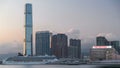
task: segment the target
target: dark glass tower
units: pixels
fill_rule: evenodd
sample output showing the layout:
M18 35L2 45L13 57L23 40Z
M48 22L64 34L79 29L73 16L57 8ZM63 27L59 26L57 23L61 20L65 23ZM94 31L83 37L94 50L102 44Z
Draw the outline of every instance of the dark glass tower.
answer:
M115 49L120 55L120 46L119 41L110 41L110 45L114 48L115 48Z
M36 33L36 54L37 56L42 55L50 55L51 54L50 50L50 46L51 42L50 44L51 34L53 34L48 31L39 31L37 32Z
M102 36L100 36L96 38L96 45L99 46L104 46L102 45L108 46L109 45L109 41L104 37Z
M64 58L68 57L68 40L67 42L68 38L67 35L63 34L56 34L58 35L53 35L52 38L51 43L51 47L52 51L51 49L53 55L54 55L58 58Z
M80 60L81 56L81 40L79 39L70 39L70 44L69 49L70 47L69 51L69 55L73 58L79 58Z
M32 42L32 4L27 3L25 6L25 38L24 42L25 40L24 51L24 55L28 56L32 56L33 55Z

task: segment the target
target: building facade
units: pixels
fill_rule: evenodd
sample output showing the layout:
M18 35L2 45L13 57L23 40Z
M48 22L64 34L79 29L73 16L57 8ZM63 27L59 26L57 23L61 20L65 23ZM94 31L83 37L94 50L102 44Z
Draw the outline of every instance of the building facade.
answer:
M111 46L114 48L115 48L115 49L120 55L120 48L119 41L109 41Z
M96 42L97 46L104 46L102 45L108 46L112 46L114 49L115 47L115 49L120 55L120 48L119 41L108 41L105 37L101 36L100 36L96 38Z
M100 36L96 38L96 45L98 46L107 45L105 46L109 45L109 41L104 37L102 36Z
M81 40L79 39L70 39L70 44L68 52L69 50L69 57L74 58L79 58L80 60L81 56Z
M92 61L96 61L100 60L98 61L103 60L113 60L117 59L117 54L115 53L117 53L115 49L113 48L111 47L113 46L93 46L90 50L90 60Z
M68 40L67 42L68 38L67 35L63 34L56 34L58 35L53 35L52 38L51 43L52 55L54 55L58 58L67 58L68 56Z
M68 49L68 57L71 58L78 58L78 48L75 46L69 46Z
M33 31L32 26L32 4L26 4L25 7L25 34L24 47L24 55L31 56L33 55L33 51L32 40L32 36L33 32L32 29Z
M36 32L36 53L37 57L39 55L50 55L51 53L50 47L51 45L51 41L50 43L51 39L51 33L48 31L40 31Z

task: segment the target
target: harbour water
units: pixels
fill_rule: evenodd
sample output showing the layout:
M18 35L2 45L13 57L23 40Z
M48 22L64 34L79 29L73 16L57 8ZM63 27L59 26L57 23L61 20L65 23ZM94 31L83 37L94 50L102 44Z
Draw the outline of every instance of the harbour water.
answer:
M0 65L0 68L96 68L96 65Z
M104 68L104 66L103 65L0 65L0 68ZM111 67L111 66L110 67L106 67L106 68L116 68L116 67ZM117 67L118 68L118 67Z

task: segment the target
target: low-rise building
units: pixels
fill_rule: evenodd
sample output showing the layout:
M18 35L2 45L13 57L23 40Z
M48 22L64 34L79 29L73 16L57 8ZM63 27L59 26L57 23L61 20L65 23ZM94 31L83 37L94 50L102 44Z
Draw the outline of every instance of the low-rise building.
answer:
M113 48L111 47L113 46L93 46L90 50L90 60L92 61L105 60L110 60L117 59L116 55L117 57L117 51Z

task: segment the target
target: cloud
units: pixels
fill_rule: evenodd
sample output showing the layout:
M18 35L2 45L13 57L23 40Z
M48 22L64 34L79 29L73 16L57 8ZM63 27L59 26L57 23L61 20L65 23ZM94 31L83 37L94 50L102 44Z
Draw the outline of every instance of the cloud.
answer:
M78 39L80 39L80 30L76 29L71 28L73 29L68 30L67 34L69 38Z
M103 36L108 37L112 37L114 35L111 33L100 33L96 35L99 36Z
M107 38L109 40L119 40L119 39L115 34L111 33L100 33L96 35L99 36L103 36Z

